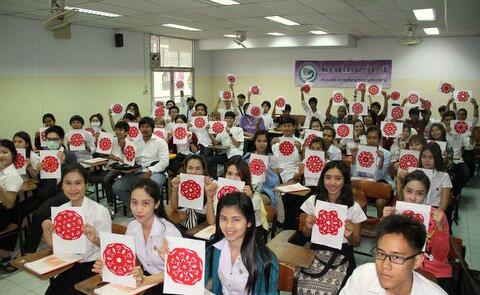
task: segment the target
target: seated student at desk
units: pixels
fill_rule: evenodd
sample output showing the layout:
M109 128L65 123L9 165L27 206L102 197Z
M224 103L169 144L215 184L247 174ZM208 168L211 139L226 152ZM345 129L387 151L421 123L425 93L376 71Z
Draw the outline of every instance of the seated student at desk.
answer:
M125 235L134 237L136 256L140 264L133 269L132 274L136 279L138 287L150 284L160 284L148 290L143 294L163 294L163 286L165 265L164 261L165 255L168 252L165 237L170 236L177 237L181 237L181 234L175 226L167 220L166 214L164 208L162 195L160 189L154 181L147 179L136 183L132 188L131 200L130 207L135 219L129 223ZM92 272L102 274L103 260L97 260L93 266Z
M422 265L424 258L422 254L422 248L426 239L426 231L424 225L408 217L401 215L393 215L384 218L378 225L377 230L375 258L375 263L366 263L358 267L353 273L339 294L341 295L372 294L391 294L398 295L402 294L419 295L446 295L447 293L434 283L423 276L414 271Z
M135 141L136 153L136 163L142 166L141 171L136 173L130 173L125 175L114 183L113 188L114 193L121 199L123 204L128 205L130 202L130 198L131 186L138 180L152 179L161 189L166 180L166 177L164 172L169 163L169 155L167 143L162 139L156 136L152 136L155 123L153 119L149 117L144 117L139 121L139 126L142 137Z
M170 138L168 140L169 154L176 154L175 159L171 160L169 164L168 169L174 173L173 175L178 174L179 169L183 166L185 159L190 155L198 152L198 139L196 135L191 131L187 131L187 142L180 144L173 144L173 135L169 133ZM179 124L184 124L188 123L186 116L182 114L176 116L174 123ZM173 129L171 132L173 133Z
M45 293L46 295L67 294L79 294L75 290L74 285L92 276L91 268L100 251L100 245L99 232L111 232L112 224L108 210L103 206L85 196L88 171L80 165L77 164L72 166L68 166L63 169L61 182L63 191L69 201L59 207L61 208L80 207L84 210L85 218L84 233L87 239L86 244L86 252L82 260L71 268L60 274L52 281ZM49 218L42 223L43 235L44 240L49 247L53 247L52 236L54 230L53 223Z
M42 119L43 127L48 128L55 125L56 124L56 120L53 114L49 113L47 113L43 115ZM38 131L36 131L34 137L34 145L36 150L38 150L42 149L41 145L40 132Z
M92 136L90 132L83 132L84 138L85 138L84 143L85 149L78 151L72 151L76 156L78 162L85 160L92 159L92 156L95 151L96 147L95 140L93 136ZM79 115L75 115L70 118L70 125L73 131L69 131L68 134L71 134L74 130L77 131L83 130L84 123L84 119ZM70 149L70 138L68 135L66 145L69 151Z
M39 173L40 172L37 168L39 163L40 163L40 159L39 155L32 151L32 143L29 134L24 131L21 131L14 134L13 139L14 144L16 149L22 148L25 149L27 162L26 169L26 175L22 176L25 179L38 179Z
M15 168L13 163L17 153L13 143L9 140L3 138L0 142L0 231L6 229L10 223L16 223L15 203L18 191L23 183L23 180ZM15 233L0 240L0 257L2 263L10 261L10 251L14 251L17 239L17 233L15 230ZM12 272L17 269L9 264L1 267L7 272Z
M297 294L309 294L324 293L336 294L342 287L354 269L356 265L353 253L353 246L358 246L361 241L361 223L367 219L365 214L359 204L353 200L350 177L347 166L341 161L331 161L326 164L321 173L317 195L313 195L302 204L301 209L308 215L303 230L304 237L310 237L312 232L312 228L316 221L315 210L316 200L324 201L348 206L343 242L341 250L315 244L312 243L311 248L315 250L315 258L313 264L307 269L301 269L298 279L297 290Z
M279 271L277 258L260 239L255 229L255 216L251 199L243 193L229 193L222 197L217 206L216 229L212 245L207 248L205 259L205 285L212 277L212 293L217 294L259 294L272 295L277 294L277 286Z

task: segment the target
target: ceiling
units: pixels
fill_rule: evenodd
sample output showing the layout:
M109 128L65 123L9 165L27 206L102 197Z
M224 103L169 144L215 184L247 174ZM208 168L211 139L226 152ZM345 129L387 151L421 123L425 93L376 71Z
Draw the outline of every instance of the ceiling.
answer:
M260 37L269 32L279 32L289 35L306 35L311 30L323 30L333 34L350 34L357 37L382 37L405 36L405 24L418 24L417 35L424 35L422 27L438 27L442 36L480 35L480 18L477 14L480 9L480 0L447 0L448 33L445 25L443 0L267 0L235 0L241 5L224 6L205 0L66 0L67 5L121 14L124 17L110 18L81 14L75 20L75 24L129 31L145 32L163 35L193 39L222 38L224 34L231 34L238 30L248 31L248 37ZM50 16L49 0L0 0L0 14L32 19L44 20ZM411 9L434 8L436 13L436 21L417 22ZM300 26L286 26L264 18L264 16L279 15L300 23ZM173 23L198 28L203 31L192 32L163 27L164 23Z

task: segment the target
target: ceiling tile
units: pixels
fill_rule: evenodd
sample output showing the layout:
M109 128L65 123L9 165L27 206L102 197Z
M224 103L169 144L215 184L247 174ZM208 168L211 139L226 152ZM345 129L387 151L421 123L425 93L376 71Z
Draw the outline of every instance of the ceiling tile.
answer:
M293 1L274 1L261 3L260 6L264 7L268 9L269 15L282 15L288 12L288 15L297 14L308 14L312 12L311 8L297 1Z
M363 11L363 12L370 20L377 21L392 21L407 20L407 16L406 15L403 11L395 10L389 10L391 11L385 10L381 10L383 11Z
M334 20L340 23L348 23L357 22L365 19L364 15L356 11L352 11L350 12L330 12L325 14L325 15Z
M347 4L346 2L337 0L299 0L301 3L308 6L316 11L321 12L348 12L353 11L356 9L355 8Z

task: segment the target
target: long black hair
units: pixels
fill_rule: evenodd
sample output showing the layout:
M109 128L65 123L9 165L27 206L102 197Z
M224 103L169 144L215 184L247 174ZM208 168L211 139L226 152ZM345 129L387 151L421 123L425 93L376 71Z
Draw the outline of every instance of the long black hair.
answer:
M233 156L225 165L225 174L227 173L227 169L228 167L233 165L235 166L242 181L244 181L246 186L248 186L252 187L251 174L249 166L247 162L240 156Z
M249 275L245 289L248 294L253 293L255 285L256 278L259 274L259 270L263 268L264 279L266 283L265 285L267 289L266 292L269 294L270 275L272 267L272 258L274 255L263 242L257 232L255 224L255 217L252 199L243 193L237 192L235 193L229 193L221 198L217 205L216 224L216 230L213 242L214 243L225 238L220 226L220 217L223 207L234 207L247 219L247 223L250 223L245 232L240 251L242 261L246 268Z
M346 205L350 207L354 205L353 195L352 192L350 175L348 167L344 163L343 161L329 161L324 167L321 173L320 179L319 179L317 191L316 200L319 200L329 202L328 192L324 184L324 180L326 172L332 169L336 168L340 170L342 174L344 179L344 183L339 197L337 198L336 203L339 204Z
M266 155L271 154L272 154L271 143L269 139L268 138L268 132L265 130L259 130L254 134L253 141L253 142L255 146L256 139L261 135L265 135L267 139ZM255 148L256 150L256 147Z
M147 180L141 180L137 182L133 185L131 190L132 192L136 189L144 189L147 194L154 200L154 203L159 203L159 207L155 209L155 215L161 218L167 219L167 217L164 206L163 201L163 197L158 185L154 181L150 179L145 179Z
M29 158L32 150L32 144L31 139L28 133L24 131L20 131L20 132L15 133L13 137L13 141L15 141L15 137L18 137L25 141L27 145L26 149L26 157Z
M183 168L183 172L186 173L187 169L188 162L191 160L198 160L201 164L202 167L204 171L203 175L206 176L210 176L209 169L208 171L208 166L204 157L200 155L195 154L191 154L184 160L182 170Z
M433 137L432 136L432 131L433 127L435 127L439 128L442 134L440 138L441 139L436 139L436 140L445 141L446 141L446 130L443 124L441 123L433 123L431 127L430 128L428 136L430 140L435 140Z
M7 139L1 139L0 142L0 146L5 148L9 150L12 156L12 163L9 164L11 164L14 162L17 155L17 151L12 141L11 141Z
M435 170L440 171L444 171L445 169L441 150L440 146L435 142L430 142L423 146L423 147L420 154L420 160L419 167L423 169L423 165L421 159L423 153L427 150L429 150L432 154L434 158L434 162Z

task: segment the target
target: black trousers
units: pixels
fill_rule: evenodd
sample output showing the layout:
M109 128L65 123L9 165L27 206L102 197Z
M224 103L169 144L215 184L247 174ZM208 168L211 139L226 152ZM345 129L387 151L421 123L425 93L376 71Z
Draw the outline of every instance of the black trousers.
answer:
M9 209L0 204L0 231L6 229L10 223L17 223L16 215L17 213L16 207ZM13 230L8 236L3 237L0 241L0 249L8 251L14 251L18 236L17 230Z
M104 188L106 195L108 204L112 204L114 203L114 199L113 184L117 177L122 174L120 172L112 171L108 171L106 175L104 177L102 183L102 187Z
M48 288L45 293L45 295L55 295L78 294L83 294L82 292L76 291L74 286L78 283L95 275L91 270L95 261L87 262L74 265L73 267L58 275L50 284Z
M229 160L226 153L222 153L224 154L219 154L213 155L207 158L207 164L209 171L214 178L217 178L216 171L216 165L219 164L225 164Z

